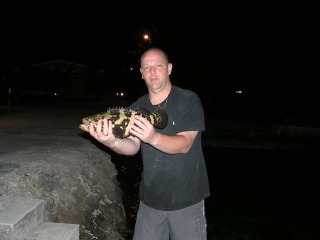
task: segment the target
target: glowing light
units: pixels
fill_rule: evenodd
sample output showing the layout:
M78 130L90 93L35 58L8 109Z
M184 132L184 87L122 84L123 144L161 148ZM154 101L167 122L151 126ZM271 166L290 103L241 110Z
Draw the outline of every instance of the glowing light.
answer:
M117 91L116 96L124 97L125 93L123 92L118 92Z

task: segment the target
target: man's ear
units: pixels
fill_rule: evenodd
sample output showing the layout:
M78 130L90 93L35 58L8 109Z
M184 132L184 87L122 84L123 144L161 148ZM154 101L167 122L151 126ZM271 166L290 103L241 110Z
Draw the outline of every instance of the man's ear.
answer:
M169 63L168 66L168 74L170 75L172 71L173 66L172 63Z

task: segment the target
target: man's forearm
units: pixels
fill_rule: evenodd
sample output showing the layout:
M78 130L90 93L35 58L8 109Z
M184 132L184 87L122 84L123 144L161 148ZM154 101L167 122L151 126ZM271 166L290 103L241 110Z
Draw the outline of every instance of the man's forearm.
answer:
M193 143L193 141L197 133L196 131L190 131L180 135L171 136L158 133L156 137L154 142L150 144L158 149L166 153L171 154L183 154L187 153L190 149Z
M139 151L140 145L138 142L133 140L134 139L126 138L123 139L115 138L115 140L112 145L106 146L116 153L124 155L134 155Z

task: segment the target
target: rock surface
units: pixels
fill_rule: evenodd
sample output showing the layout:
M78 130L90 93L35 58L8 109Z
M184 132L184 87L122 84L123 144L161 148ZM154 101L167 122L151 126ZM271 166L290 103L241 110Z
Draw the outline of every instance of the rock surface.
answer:
M124 208L122 202L122 193L117 180L117 172L109 154L87 134L78 128L81 118L101 110L89 108L63 109L59 108L53 109L38 108L33 110L17 112L0 116L0 200L13 196L22 196L36 198L45 200L45 221L80 224L80 239L85 240L93 239L114 240L123 240L128 232Z

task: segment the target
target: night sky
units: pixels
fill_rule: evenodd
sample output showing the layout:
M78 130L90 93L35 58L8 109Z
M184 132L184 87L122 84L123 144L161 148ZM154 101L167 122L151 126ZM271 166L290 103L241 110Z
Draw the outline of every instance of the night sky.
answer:
M177 6L162 2L155 4L145 3L108 5L108 2L98 4L65 1L61 3L57 1L22 1L18 3L5 0L1 7L1 71L4 72L13 67L61 59L91 66L99 66L128 65L128 52L137 47L144 32L151 34L153 45L162 47L167 51L174 66L172 77L173 82L180 86L194 89L201 95L209 95L214 91L222 92L227 88L274 88L289 89L287 95L294 95L295 91L303 89L303 98L306 94L311 98L308 103L313 102L316 89L315 80L319 78L318 60L319 52L319 7L306 1L298 4L267 1L262 3L245 3L237 1L225 3L216 1L209 6L196 3L192 5L184 4Z

